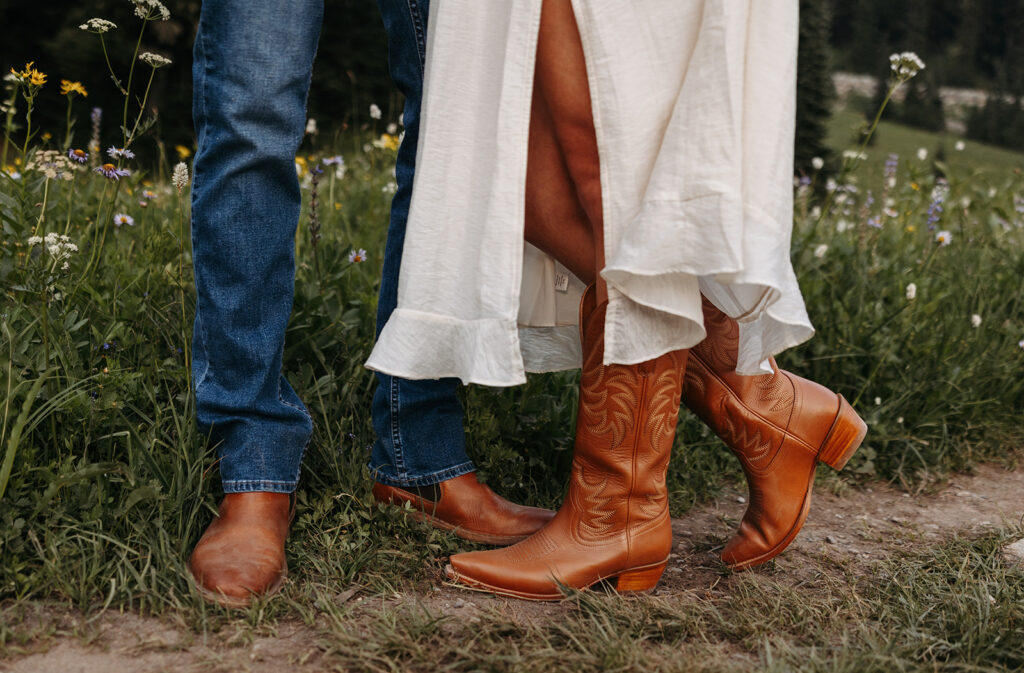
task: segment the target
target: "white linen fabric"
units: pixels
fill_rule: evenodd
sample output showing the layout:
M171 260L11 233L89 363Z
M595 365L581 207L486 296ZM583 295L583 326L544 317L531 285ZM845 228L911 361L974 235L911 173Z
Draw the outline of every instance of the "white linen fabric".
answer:
M572 0L586 59L601 169L608 305L605 329L604 363L637 364L704 339L701 292L740 324L739 374L766 372L766 358L809 338L813 333L790 262L798 2L784 0ZM500 386L524 383L526 372L580 367L577 306L583 285L553 260L523 241L527 147L536 44L542 0L432 0L429 21L425 89L415 182L399 283L398 303L367 363L367 367L408 379L458 377L464 382Z

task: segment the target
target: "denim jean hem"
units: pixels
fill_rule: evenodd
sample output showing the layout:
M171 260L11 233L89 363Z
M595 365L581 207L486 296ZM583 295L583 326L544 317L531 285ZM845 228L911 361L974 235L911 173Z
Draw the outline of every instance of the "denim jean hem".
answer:
M297 487L298 481L244 480L246 481L224 481L222 484L224 493L264 492L281 493L293 493Z
M383 471L383 468L378 468L368 465L371 477L376 481L386 485L398 487L419 487L428 486L476 471L475 465L471 460L433 473L414 477L401 478L389 475Z

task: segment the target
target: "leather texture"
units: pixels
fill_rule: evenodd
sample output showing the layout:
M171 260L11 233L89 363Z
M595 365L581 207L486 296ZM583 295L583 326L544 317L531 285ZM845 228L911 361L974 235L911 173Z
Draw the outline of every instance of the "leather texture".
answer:
M469 473L438 483L439 496L436 502L426 499L415 493L377 482L373 485L373 496L379 502L397 505L410 504L416 518L439 528L452 531L463 539L495 545L508 545L521 541L537 531L555 515L553 511L534 507L520 506L500 497L486 485L478 482L475 473Z
M671 550L672 535L665 478L677 423L686 351L676 351L638 365L602 365L605 303L597 307L592 286L583 296L580 321L584 353L573 463L568 493L562 507L547 525L524 541L504 549L452 555L446 573L449 578L471 588L525 599L556 600L563 597L562 586L581 589L607 579L615 579L618 591L645 591L655 588Z
M246 492L225 495L219 507L218 515L212 521L195 547L189 560L188 567L199 593L207 600L229 607L247 607L255 597L267 597L279 592L288 573L284 549L292 513L290 493Z
M740 326L705 299L703 309L707 338L691 350L682 398L684 404L708 424L740 460L749 488L749 503L739 528L722 552L722 560L734 569L749 568L765 562L782 552L795 538L808 514L816 465L821 460L841 469L863 440L868 427L841 396L820 385L779 368L771 358L772 373L759 376L739 376L735 372Z

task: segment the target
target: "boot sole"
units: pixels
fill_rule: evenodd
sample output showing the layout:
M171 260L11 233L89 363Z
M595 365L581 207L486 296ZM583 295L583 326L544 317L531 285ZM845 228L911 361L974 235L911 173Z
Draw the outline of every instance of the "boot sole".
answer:
M213 603L229 608L249 608L257 595L253 594L246 598L232 597L212 591L202 586L189 569L189 576L193 586L202 598L208 602ZM287 578L288 572L286 567L281 577L262 594L258 597L263 598L268 598L273 596L280 592L284 585Z
M600 579L578 589L585 590L605 580L614 581L615 591L621 594L630 593L649 593L655 589L667 565L667 560L622 571ZM538 601L556 601L565 599L566 595L561 592L538 594L495 586L458 573L449 563L444 570L445 576L460 588L520 599Z
M826 464L838 471L842 470L862 443L867 433L867 425L856 413L842 395L837 395L839 402L839 409L827 436L819 449L816 461ZM735 563L723 560L729 568L735 571L746 570L767 562L783 552L792 542L803 527L809 512L815 470L812 469L809 476L807 488L800 514L792 528L779 543L768 551L754 558Z

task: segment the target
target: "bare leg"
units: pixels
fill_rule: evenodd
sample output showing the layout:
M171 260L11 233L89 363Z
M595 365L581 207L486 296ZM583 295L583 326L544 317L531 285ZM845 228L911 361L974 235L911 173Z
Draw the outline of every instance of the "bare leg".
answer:
M575 275L588 285L596 281L594 244L592 227L580 203L560 146L554 132L553 121L543 96L535 84L531 115L528 163L526 183L526 208L525 237L530 243L559 260Z
M568 170L568 181L575 193L574 199L589 225L593 247L593 279L596 283L599 304L607 298L607 290L597 272L604 267L603 219L599 155L594 127L584 53L570 0L544 0L538 41L534 109L537 126L531 125L531 154L538 149L539 155L532 159L527 173L534 172L533 187L540 187L541 176L555 176L560 170L558 163ZM538 246L552 254L569 268L578 267L582 242L588 238L580 233L582 221L537 217L528 224L528 236L542 243ZM563 203L553 210L561 217L574 212L577 218L582 214L563 200L570 197L562 196ZM548 194L564 182L552 181L549 190L532 192L528 188L528 203L537 195ZM554 160L551 135L561 155L561 161ZM542 206L528 205L528 212L536 213Z

